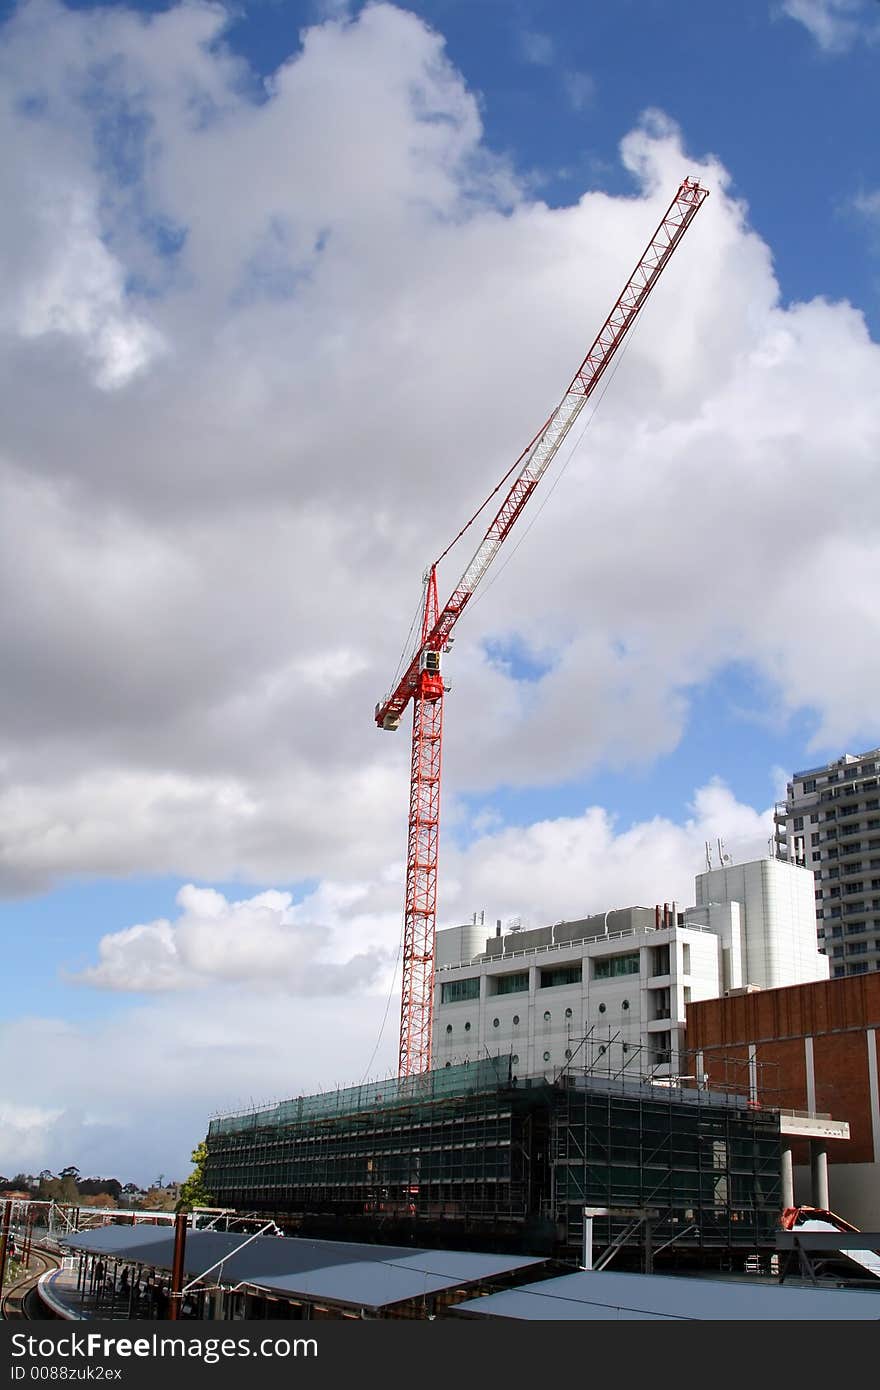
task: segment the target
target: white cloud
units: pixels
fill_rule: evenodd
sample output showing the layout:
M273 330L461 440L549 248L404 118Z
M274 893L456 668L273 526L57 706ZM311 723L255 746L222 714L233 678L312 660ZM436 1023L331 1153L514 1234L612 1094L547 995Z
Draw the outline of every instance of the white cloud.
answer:
M848 49L860 37L876 38L879 29L870 16L870 0L783 0L782 13L803 24L821 48L829 52L839 52Z
M556 784L597 766L643 765L675 747L688 721L688 690L735 661L772 685L781 713L813 708L822 749L877 738L880 584L877 568L880 353L856 307L819 300L782 305L771 258L717 158L693 158L669 118L652 112L621 144L637 197L586 190L573 207L547 208L485 147L477 102L431 28L385 3L314 26L263 90L222 44L222 11L195 3L145 18L116 8L74 12L44 0L23 5L3 29L0 147L6 178L0 335L0 587L4 678L0 695L0 883L24 892L75 874L164 873L203 880L375 882L403 850L408 738L376 733L370 712L388 684L417 598L420 573L546 417L684 172L704 178L713 192L659 285L592 426L504 573L469 609L448 662L445 824L460 793ZM524 682L496 655L509 647L546 658L542 678ZM449 589L465 559L455 552L440 574ZM94 71L104 71L103 106L94 101Z
M378 1040L396 971L399 938L402 866L361 881L324 881L303 902L293 903L289 894L269 891L235 903L215 890L187 886L178 893L178 916L122 929L101 939L96 963L79 972L80 984L147 996L121 1005L109 1018L78 1024L50 1018L24 1018L0 1026L0 1074L4 1079L0 1113L8 1116L0 1149L0 1171L76 1163L81 1169L148 1182L158 1170L181 1175L212 1111L359 1082L363 1074L384 1075L396 1065L397 994ZM674 900L692 903L694 874L703 867L703 842L721 836L737 862L765 854L772 814L741 804L722 783L712 782L697 790L684 826L661 816L626 826L595 805L574 816L484 832L468 848L445 850L440 925L468 920L484 909L490 934L496 916L537 925L615 906Z
M149 992L203 988L221 983L234 983L244 989L263 987L293 995L339 995L368 986L383 966L386 953L369 932L369 916L355 914L355 906L363 891L354 886L335 890L334 916L345 910L349 936L358 940L359 951L340 960L329 928L312 920L313 901L294 906L291 893L269 890L245 900L230 902L217 891L185 884L175 898L182 912L174 922L162 919L103 936L98 946L99 962L74 976L79 982L113 990ZM329 892L326 888L319 901L326 911Z
M289 893L270 890L234 903L215 890L186 885L177 893L178 917L135 925L102 937L97 962L74 976L80 983L118 991L157 992L199 989L236 981L244 990L280 991L289 996L342 994L388 987L399 938L402 864L366 881L326 881L297 904ZM695 792L691 817L681 826L661 816L623 828L600 806L589 807L580 815L513 827L495 827L478 811L470 828L476 837L465 849L451 844L445 850L440 922L466 921L474 910L487 910L490 919L524 915L536 923L576 916L613 905L693 898L693 878L702 863L704 841L721 837L737 860L765 855L772 826L771 813L740 804L723 784L715 780Z

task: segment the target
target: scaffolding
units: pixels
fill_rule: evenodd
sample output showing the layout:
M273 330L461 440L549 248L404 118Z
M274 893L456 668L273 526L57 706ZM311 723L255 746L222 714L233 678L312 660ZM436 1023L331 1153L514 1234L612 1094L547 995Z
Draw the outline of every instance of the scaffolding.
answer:
M358 1218L417 1218L421 1221L524 1221L537 1195L531 1191L531 1156L535 1146L535 1114L525 1092L511 1085L509 1058L497 1058L385 1083L381 1089L364 1087L287 1102L269 1109L215 1119L209 1129L205 1182L218 1201L256 1211L280 1211L314 1218L320 1214Z
M494 1058L368 1087L309 1097L213 1120L207 1138L206 1184L221 1205L274 1214L303 1229L383 1237L417 1231L421 1244L484 1241L569 1257L581 1249L584 1207L655 1209L654 1235L659 1247L685 1243L693 1249L753 1249L770 1240L780 1209L780 1133L778 1112L753 1106L742 1096L682 1085L678 1077L654 1084L640 1075L637 1054L632 1072L579 1065L552 1079L515 1080L508 1057ZM596 1237L621 1246L620 1264L627 1260L622 1218L611 1215L596 1224Z

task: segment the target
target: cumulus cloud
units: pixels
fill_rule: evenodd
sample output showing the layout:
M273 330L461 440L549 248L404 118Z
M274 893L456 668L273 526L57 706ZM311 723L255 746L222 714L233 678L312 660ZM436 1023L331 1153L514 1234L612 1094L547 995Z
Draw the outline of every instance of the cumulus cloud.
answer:
M0 581L4 680L0 694L0 888L20 894L77 874L169 873L198 880L375 882L402 854L408 769L407 735L377 734L370 713L389 683L418 594L420 573L546 418L684 173L704 178L713 193L662 279L597 414L509 564L469 609L446 669L453 686L446 723L447 820L459 794L559 783L603 766L643 765L674 748L687 725L689 692L734 661L771 685L782 713L811 708L822 749L877 738L880 353L856 307L822 300L782 304L771 257L717 157L693 155L668 117L650 112L620 145L631 197L587 189L572 207L547 208L485 144L478 103L430 26L392 4L327 9L264 84L223 46L223 11L195 2L153 16L30 0L3 26L0 149L7 177L0 327ZM440 575L450 589L468 556L455 551Z
M180 1174L212 1111L310 1092L389 1073L396 1065L398 964L402 867L359 882L326 880L298 903L286 892L269 891L236 902L213 889L188 885L177 894L178 915L121 929L102 938L96 961L78 973L78 984L123 995L111 1016L85 1023L30 1017L0 1025L4 1125L0 1170L76 1164L149 1181L158 1170ZM485 911L489 932L496 917L536 925L633 903L693 902L693 877L703 866L704 842L721 836L737 862L765 854L772 815L739 802L722 783L714 781L695 791L689 816L682 826L661 815L627 826L596 805L580 814L519 827L488 828L470 845L445 850L440 926L470 920L473 911ZM15 1061L27 1056L26 1072Z
M294 906L291 893L269 890L245 900L231 902L216 890L184 885L175 897L181 913L173 923L164 918L103 936L98 946L99 962L73 978L84 984L115 990L154 992L208 987L218 982L235 983L246 989L262 985L290 994L339 995L369 986L383 964L382 951L364 950L344 960L333 960L329 930L310 921L310 903ZM360 895L356 888L336 889L336 897L344 899L351 930L364 925L363 917L350 921L353 905ZM329 888L321 895L326 904Z
M102 937L96 962L73 977L81 984L119 991L156 993L198 989L236 982L242 989L330 996L387 989L393 976L400 921L402 867L361 882L326 880L299 903L288 892L268 891L233 903L216 890L186 885L177 893L178 917L131 926ZM740 804L724 784L716 780L697 790L688 820L679 825L662 816L623 827L603 807L587 807L580 816L549 819L525 826L488 828L479 812L473 826L484 826L466 847L450 845L445 851L440 923L468 920L474 910L487 911L489 919L519 917L538 925L563 917L571 918L615 905L693 899L693 876L701 866L704 843L721 837L737 860L763 856L772 827L771 813Z

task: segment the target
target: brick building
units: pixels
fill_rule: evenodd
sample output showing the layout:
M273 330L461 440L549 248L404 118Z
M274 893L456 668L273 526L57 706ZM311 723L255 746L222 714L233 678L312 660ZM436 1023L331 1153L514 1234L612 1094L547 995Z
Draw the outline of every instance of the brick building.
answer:
M687 1006L687 1046L697 1077L708 1078L709 1085L739 1089L758 1103L813 1116L825 1115L850 1123L850 1140L830 1143L826 1151L830 1172L830 1206L863 1230L880 1230L880 980L878 973L766 990L749 990ZM808 1130L814 1139L793 1141L791 1153L795 1202L810 1203L815 1197L817 1177L826 1160L820 1124ZM798 1131L795 1116L788 1132Z

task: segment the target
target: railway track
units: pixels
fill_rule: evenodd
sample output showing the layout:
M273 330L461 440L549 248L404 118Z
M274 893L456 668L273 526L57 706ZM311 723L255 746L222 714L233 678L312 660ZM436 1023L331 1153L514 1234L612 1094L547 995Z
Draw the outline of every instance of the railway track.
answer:
M26 1274L5 1292L0 1300L0 1319L5 1320L49 1320L53 1318L53 1314L40 1298L37 1286L40 1277L48 1271L60 1267L60 1260L55 1256L43 1250L32 1250L30 1267Z

